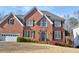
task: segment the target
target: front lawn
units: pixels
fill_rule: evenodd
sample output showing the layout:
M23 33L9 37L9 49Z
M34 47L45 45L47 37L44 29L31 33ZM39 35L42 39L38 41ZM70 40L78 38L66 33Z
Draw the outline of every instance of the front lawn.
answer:
M42 52L47 53L45 52L53 53L53 52L57 53L58 51L58 53L63 52L61 53L68 52L75 52L79 53L79 49L78 48L74 48L64 47L52 45L46 44L32 43L25 43L27 42L23 43L11 42L0 42L0 52L15 52L13 53L18 52L25 52L23 53L32 52L40 52L41 53Z

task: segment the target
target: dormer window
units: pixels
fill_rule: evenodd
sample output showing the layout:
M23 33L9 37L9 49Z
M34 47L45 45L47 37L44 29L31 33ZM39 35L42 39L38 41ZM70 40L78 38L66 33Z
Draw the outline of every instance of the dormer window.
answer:
M26 26L34 26L35 22L34 20L26 20Z
M10 18L8 22L8 24L14 24L14 19L12 18Z
M54 21L54 27L61 27L61 21Z
M42 27L46 27L47 25L47 21L44 19L43 18L40 22L40 26Z

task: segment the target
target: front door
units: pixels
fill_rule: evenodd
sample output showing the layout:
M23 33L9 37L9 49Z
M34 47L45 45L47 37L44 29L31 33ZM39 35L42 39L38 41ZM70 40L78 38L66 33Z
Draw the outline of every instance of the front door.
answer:
M42 41L46 41L47 37L46 32L42 31L40 34L40 40Z

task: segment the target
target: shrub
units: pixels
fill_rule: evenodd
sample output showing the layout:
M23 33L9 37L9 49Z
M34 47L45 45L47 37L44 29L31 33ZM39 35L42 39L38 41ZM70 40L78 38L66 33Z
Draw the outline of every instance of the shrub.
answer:
M27 42L32 42L32 39L29 37L24 37L24 41Z
M76 48L79 48L79 46L76 46Z
M17 42L31 42L32 41L30 37L17 37Z
M39 42L32 39L29 37L17 37L17 42L30 42L37 43Z
M71 41L71 37L70 36L66 36L66 46L71 47L73 42Z

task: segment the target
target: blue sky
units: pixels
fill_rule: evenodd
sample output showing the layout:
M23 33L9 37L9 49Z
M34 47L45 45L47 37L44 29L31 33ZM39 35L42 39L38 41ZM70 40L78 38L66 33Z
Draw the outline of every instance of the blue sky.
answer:
M73 15L72 14L73 11L78 11L79 9L79 7L77 6L38 6L37 8L41 10L46 10L52 13L60 16L63 16L67 14ZM25 14L34 7L32 6L0 6L0 14L4 15L10 13L10 12L14 12L16 14Z

